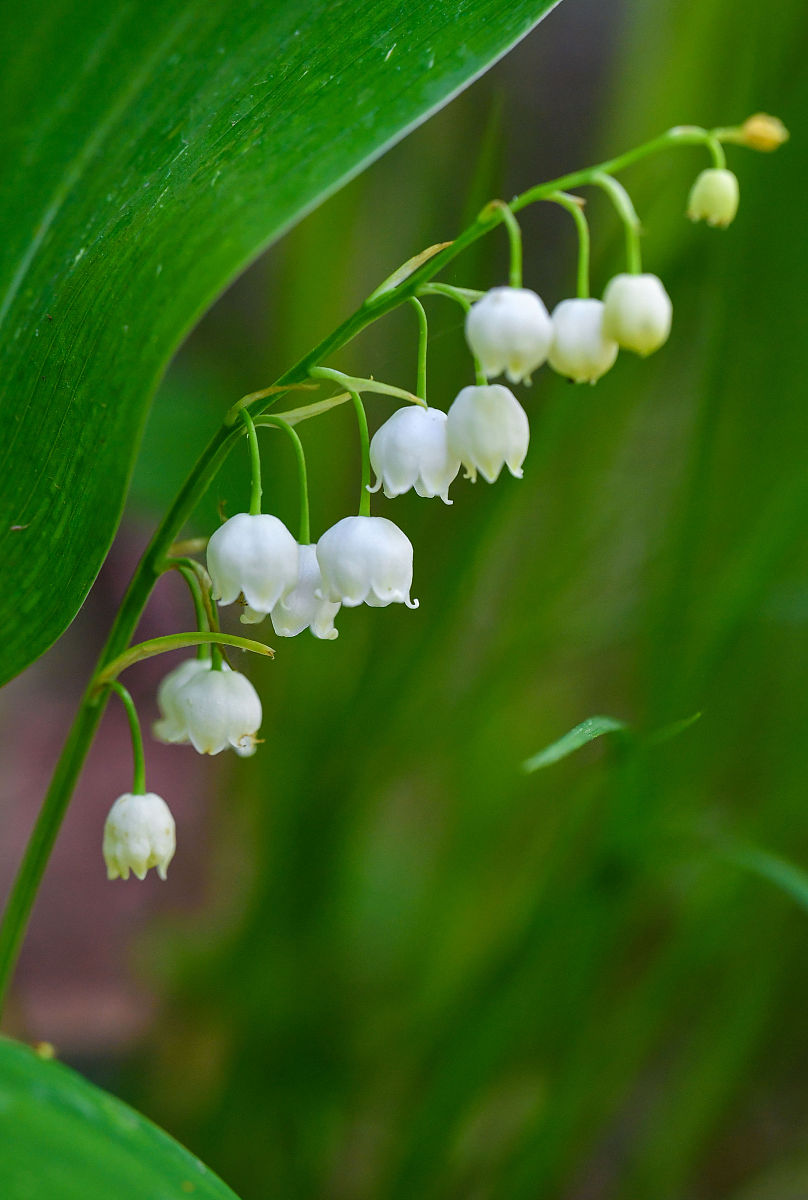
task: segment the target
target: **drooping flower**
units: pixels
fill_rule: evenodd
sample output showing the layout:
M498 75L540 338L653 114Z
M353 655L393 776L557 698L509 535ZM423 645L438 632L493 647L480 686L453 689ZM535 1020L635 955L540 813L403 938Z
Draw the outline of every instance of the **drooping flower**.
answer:
M270 615L275 633L281 637L294 637L309 627L314 636L321 639L332 640L338 638L338 632L334 626L334 620L340 608L340 602L331 602L321 597L322 577L317 558L316 544L300 545L300 565L298 582L295 588L276 604ZM249 623L251 613L247 610L241 619Z
M488 291L468 312L465 325L466 337L473 354L478 358L486 376L493 377L505 372L510 382L517 383L527 379L548 357L553 335L552 325L545 305L537 294L527 288L497 287Z
M254 753L257 732L262 718L261 702L253 686L245 676L235 670L197 671L176 690L175 696L188 739L199 753L214 755L231 746L241 755Z
M594 383L611 368L617 356L619 343L605 334L603 323L604 305L600 300L589 298L574 298L560 302L553 311L554 338L548 361L553 369L577 382Z
M109 881L118 878L129 879L130 869L142 881L150 868L155 867L160 878L165 881L168 866L175 852L176 842L174 818L164 800L155 793L133 794L129 793L120 796L113 805L105 822L102 847Z
M230 518L210 538L207 551L207 563L215 597L223 606L232 603L242 594L253 613L266 615L297 584L299 555L297 542L278 518L268 514L252 515L243 513Z
M605 335L617 342L619 346L644 356L653 352L663 345L669 336L672 319L672 303L660 279L654 274L617 274L608 284L603 295L603 330Z
M401 602L414 609L418 607L418 601L410 598L413 569L413 548L408 538L395 524L385 518L360 515L345 517L323 534L315 548L322 576L322 595L328 601L352 607L365 603L373 607L383 607L395 602Z
M383 486L385 497L393 498L413 488L420 497L440 496L447 505L453 503L448 497L448 489L460 469L460 459L449 450L446 413L436 409L411 405L396 411L378 430L370 442L370 463L378 479L370 490L374 492Z
M704 220L711 226L726 227L733 221L739 206L739 183L734 173L725 168L709 168L702 171L697 177L690 191L686 214L693 221Z
M522 465L528 450L529 438L529 425L527 415L512 392L503 385L467 386L461 390L449 410L447 419L449 446L464 466L467 478L474 482L479 471L489 483L495 482L505 464L514 477L522 478Z
M158 740L168 743L185 743L189 741L184 711L179 699L179 693L184 684L198 673L211 670L211 659L190 658L182 662L164 677L157 689L157 703L161 716L152 726L152 732Z

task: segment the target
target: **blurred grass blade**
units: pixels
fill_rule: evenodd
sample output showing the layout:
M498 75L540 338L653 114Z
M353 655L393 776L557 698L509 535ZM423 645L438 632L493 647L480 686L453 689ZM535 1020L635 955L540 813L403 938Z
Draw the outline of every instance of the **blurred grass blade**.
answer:
M559 739L543 749L523 763L523 771L530 773L555 763L592 741L608 733L627 733L630 727L622 721L606 716L595 716L585 720Z
M0 1110L3 1114L4 1135L0 1140L0 1172L3 1200L30 1200L34 1197L74 1200L108 1197L117 1200L158 1200L191 1195L197 1200L237 1200L234 1192L183 1147L141 1115L59 1063L42 1058L27 1047L0 1038Z
M269 5L228 0L104 3L97 0L52 0L24 21L13 4L0 11L0 38L6 64L0 84L0 450L0 551L6 584L0 595L4 647L0 683L15 675L49 646L71 622L101 565L117 525L152 392L174 349L220 291L276 236L500 57L552 7L555 0L417 0L346 6L329 0L277 0Z
M662 727L647 737L647 744L653 746L662 744L676 737L694 725L702 716L702 712L696 712L685 718L673 722Z
M721 848L720 854L725 860L753 873L773 884L786 893L808 912L808 872L794 863L754 846L741 843L733 843Z

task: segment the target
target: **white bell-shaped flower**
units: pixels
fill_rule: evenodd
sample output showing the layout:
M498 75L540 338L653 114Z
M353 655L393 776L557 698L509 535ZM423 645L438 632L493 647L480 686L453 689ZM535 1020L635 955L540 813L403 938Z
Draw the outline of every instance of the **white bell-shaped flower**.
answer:
M168 743L185 743L189 741L184 711L179 699L179 692L185 683L198 673L211 670L211 659L190 658L182 662L164 677L157 689L157 701L160 717L152 726L152 732L158 740Z
M460 469L460 459L449 450L446 414L438 409L410 405L396 411L375 433L370 444L370 463L378 479L369 491L376 492L383 486L385 497L393 498L413 488L420 497L440 496L447 505L453 503L448 497L448 489Z
M160 878L165 881L167 869L176 849L175 823L172 815L164 800L154 793L136 794L123 794L115 801L107 817L104 828L102 849L107 868L108 879L129 878L130 869L142 881L150 868L155 867Z
M385 518L359 515L346 517L324 533L317 544L316 553L322 576L322 595L326 600L352 607L365 603L373 607L383 607L395 602L402 602L413 609L418 607L418 601L410 598L413 570L413 547L406 535L393 523Z
M268 514L241 514L229 518L210 538L207 551L207 563L215 598L223 605L233 603L242 592L247 603L255 613L267 614L278 602L296 586L298 574L298 544L280 519Z
M563 301L556 306L553 313L554 338L548 361L553 369L576 382L594 383L611 368L617 356L618 344L613 338L606 335L603 325L604 305L600 300L588 298L574 298Z
M239 754L251 754L255 748L257 731L262 720L262 707L258 695L250 681L239 672L222 669L195 672L176 692L176 699L187 734L188 739L199 753L215 755L231 745Z
M516 383L529 379L532 373L547 360L553 336L552 324L545 305L537 294L528 289L509 287L497 287L488 291L468 312L465 325L466 338L472 352L479 360L485 375L492 377L505 372L510 381Z
M709 168L702 171L697 177L690 191L686 214L693 221L704 220L711 226L727 227L733 220L739 207L739 183L734 173L724 168Z
M314 636L321 639L332 640L338 638L338 632L334 626L334 620L340 608L340 602L331 602L322 598L322 578L317 556L316 544L300 545L300 565L298 582L295 588L277 603L270 616L275 633L281 637L294 637L309 627ZM242 620L250 620L246 612Z
M514 477L522 478L522 466L529 446L529 425L526 413L512 392L503 385L468 386L462 389L451 406L447 415L449 445L464 466L467 478L475 482L478 470L489 483L495 482L505 464Z
M611 279L604 292L603 330L605 334L624 348L644 356L660 348L669 336L672 319L672 303L660 279L654 274L631 274L623 273Z

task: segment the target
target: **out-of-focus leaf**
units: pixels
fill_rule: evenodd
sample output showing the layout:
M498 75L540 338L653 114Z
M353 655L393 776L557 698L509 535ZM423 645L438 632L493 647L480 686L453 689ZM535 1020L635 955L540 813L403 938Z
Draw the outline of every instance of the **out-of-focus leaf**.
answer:
M744 844L730 844L721 848L721 856L730 862L763 878L785 892L803 908L808 912L808 873L804 869L789 861L752 845Z
M4 646L0 683L19 672L63 632L83 600L111 543L153 388L177 344L216 295L274 237L498 58L552 7L554 0L416 0L404 6L391 0L278 0L269 6L256 0L167 0L159 5L142 0L53 0L23 20L11 4L0 15L5 65L0 90L0 547L5 581L0 606Z
M579 749L588 743L608 733L625 733L630 729L627 724L619 720L606 716L595 716L585 720L559 739L552 743L523 763L523 770L529 773L553 764Z
M202 1162L141 1115L63 1065L44 1059L25 1046L3 1039L0 1043L0 1112L2 1116L2 1136L0 1140L0 1176L4 1200L29 1200L48 1197L60 1200L91 1200L114 1197L118 1200L172 1200L189 1195L199 1200L235 1200L235 1193L216 1177Z

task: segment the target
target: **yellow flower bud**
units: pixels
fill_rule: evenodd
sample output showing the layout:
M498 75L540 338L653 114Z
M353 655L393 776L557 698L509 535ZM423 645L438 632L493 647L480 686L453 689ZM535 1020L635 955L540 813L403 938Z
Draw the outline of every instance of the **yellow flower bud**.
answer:
M790 138L789 132L783 123L777 118L765 113L758 113L749 117L741 126L739 142L744 145L755 150L766 152L770 152L775 150Z

